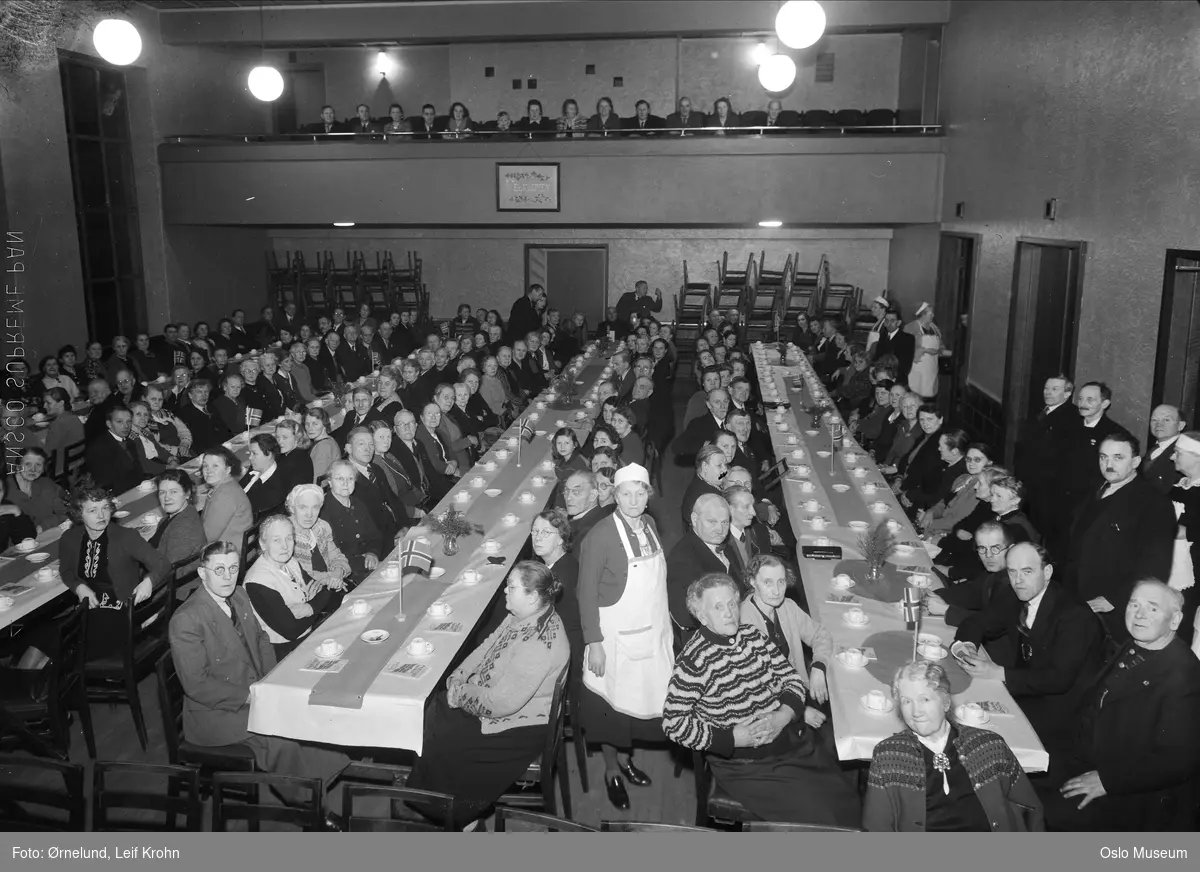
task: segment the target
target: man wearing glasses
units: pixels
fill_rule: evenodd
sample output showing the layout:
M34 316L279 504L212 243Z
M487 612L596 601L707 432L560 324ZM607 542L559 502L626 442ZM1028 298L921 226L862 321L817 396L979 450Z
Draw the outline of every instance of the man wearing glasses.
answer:
M930 614L944 616L947 624L959 628L955 639L966 641L978 636L983 615L993 605L1006 608L1016 615L1020 606L1009 582L1006 566L1006 555L1012 544L1009 528L998 521L988 521L981 524L975 531L975 549L983 569L981 573L970 579L931 592L925 604ZM989 649L994 659L1001 654Z

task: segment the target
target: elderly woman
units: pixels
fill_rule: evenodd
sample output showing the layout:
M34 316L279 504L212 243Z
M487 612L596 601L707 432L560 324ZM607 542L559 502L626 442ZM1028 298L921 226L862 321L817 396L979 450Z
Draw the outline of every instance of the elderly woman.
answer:
M893 389L892 402L895 418L891 419L893 427L891 443L885 455L880 459L877 451L877 458L880 462L880 471L886 475L896 475L898 462L910 453L925 434L919 424L918 415L922 402L918 396L906 391L902 393L898 386Z
M949 494L921 514L918 524L928 538L937 538L950 532L958 522L968 517L980 502L976 495L976 486L981 474L992 462L993 449L985 443L970 443L963 457L964 471L959 474L951 486Z
M796 575L777 557L768 553L761 553L751 558L746 568L745 585L751 592L742 602L740 608L740 622L756 627L767 639L773 643L801 676L805 674L804 645L812 650L812 667L807 671L811 696L819 704L828 700L826 671L834 655L834 645L829 630L813 619L793 601L787 597L787 590L796 585Z
M37 447L26 447L19 455L20 462L15 472L7 477L6 490L10 502L33 521L39 534L43 531L66 521L68 516L66 494L62 488L44 475L49 459L45 451Z
M201 467L203 480L209 491L206 495L201 514L206 540L211 543L219 540L228 542L238 548L241 555L244 534L253 526L253 509L249 500L238 481L242 467L234 454L219 444L211 448L203 455Z
M454 795L452 818L457 825L466 822L465 830L474 830L486 811L538 756L545 740L556 683L569 663L569 644L554 604L562 586L550 569L536 561L521 561L509 574L504 595L508 614L498 628L449 676L445 693L437 695L426 717L422 753L408 778L406 786Z
M648 473L643 466L632 464L621 469L616 477L617 511L597 522L581 543L578 591L583 638L587 646L581 702L581 722L590 742L602 744L608 799L619 809L630 808L623 777L639 787L651 784L649 777L633 764L633 742L661 740L660 720L673 661L671 621L668 608L665 555L654 521L645 512L651 491Z
M915 441L904 455L897 458L894 468L884 468L880 470L887 476L891 476L891 485L894 492L901 495L902 505L906 497L903 492L910 489L921 490L928 486L931 480L938 480L941 466L939 448L943 417L933 403L922 403L918 409L918 428Z
M705 752L717 783L752 813L765 820L857 827L862 810L855 790L845 778L836 761L821 748L804 718L808 689L792 664L757 628L740 623L741 598L737 584L726 574L707 574L689 584L686 605L701 627L688 641L676 661L664 708L663 729L668 738L682 746Z
M975 553L974 533L983 522L996 519L991 507L992 484L1008 477L1008 472L1001 467L989 466L980 471L973 484L975 503L969 513L953 525L949 531L935 540L941 550L936 559L936 565L949 569L951 578L960 578L974 575L978 565Z
M259 529L260 556L247 572L244 584L257 618L270 639L278 661L291 652L298 642L310 633L324 612L335 609L340 605L343 593L333 591L323 583L306 576L296 558L293 522L288 516L277 514L263 520Z
M61 371L60 363L54 355L42 357L39 366L42 392L57 387L61 388L67 392L71 402L79 398L80 392L78 386L72 378Z
M996 732L953 723L948 716L951 709L950 682L942 666L922 660L900 667L892 681L892 692L906 728L879 743L873 753L863 811L863 827L870 831L1028 832L1044 830L1041 804L1028 779L1006 742Z
M143 472L154 477L176 462L176 458L167 447L160 443L151 427L152 421L150 407L144 400L138 400L128 404L133 417L130 435L138 461Z
M304 430L311 443L309 451L314 475L313 482L318 481L327 474L332 463L341 457L341 449L329 433L330 423L329 415L321 407L306 410L303 417Z
M381 532L374 522L368 509L354 493L357 472L349 461L337 460L329 470L330 493L324 497L320 517L330 525L333 541L348 560L352 568L351 579L355 586L368 575L388 552Z
M165 556L168 561L174 565L188 558L198 556L207 543L203 523L199 514L192 503L194 484L190 476L180 468L167 469L157 477L158 502L164 516L156 524L148 543Z
M403 382L403 376L398 368L388 365L380 370L377 382L377 389L378 395L372 406L372 417L389 423L393 421L395 414L405 408L404 404L398 393L398 389Z
M288 485L288 491L300 484L314 482L313 463L309 450L310 444L299 421L289 418L284 418L277 423L274 433L279 449L276 459L279 468L279 473Z
M344 590L346 580L352 573L350 561L335 544L329 523L320 517L326 495L322 487L309 483L303 483L295 487L289 494L285 503L287 511L293 521L295 546L295 556L305 574L333 590Z
M221 382L223 393L212 401L211 405L213 411L231 433L240 433L247 429L246 401L242 396L244 382L241 376L237 374L227 374Z
M157 383L146 386L144 399L148 407L150 420L145 428L155 441L166 449L173 458L180 459L191 456L192 434L183 422L165 408L166 394L170 391Z
M556 608L562 621L571 647L572 685L577 692L582 678L581 670L584 646L577 591L578 586L579 564L576 556L571 553L573 538L570 520L564 510L556 508L543 511L536 516L531 527L531 541L534 554L554 573L562 587L562 597Z

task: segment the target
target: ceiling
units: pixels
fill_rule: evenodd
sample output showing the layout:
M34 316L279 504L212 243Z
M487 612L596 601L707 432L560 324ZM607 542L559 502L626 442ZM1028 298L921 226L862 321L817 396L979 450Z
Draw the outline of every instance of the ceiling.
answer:
M350 3L357 5L389 4L427 2L427 0L140 0L141 5L165 12L180 11L219 11L223 9L257 9L261 6L271 7L334 6Z

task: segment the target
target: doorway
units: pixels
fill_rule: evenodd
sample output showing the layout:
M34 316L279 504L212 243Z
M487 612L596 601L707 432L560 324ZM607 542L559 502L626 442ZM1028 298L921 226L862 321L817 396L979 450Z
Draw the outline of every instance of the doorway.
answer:
M272 104L273 133L286 134L298 132L307 124L314 123L320 118L320 110L325 101L325 79L323 65L309 66L291 66L282 71L285 86L282 96Z
M1014 444L1023 422L1043 408L1041 387L1046 378L1059 374L1073 378L1086 243L1054 240L1018 239L1017 244L1009 324L1009 343L1005 372L1006 456L1011 457Z
M1191 421L1200 405L1200 250L1167 250L1164 272L1162 307L1160 316L1159 337L1151 406L1170 404L1178 407L1184 420Z
M951 370L949 377L940 380L947 395L945 409L958 410L969 349L969 334L973 287L975 282L976 254L981 238L974 234L943 232L940 239L935 304L935 321L942 328L944 345L953 353L947 362Z
M559 309L563 322L568 322L577 311L585 314L589 329L594 331L604 318L607 304L608 272L608 247L604 245L546 245L526 244L526 287L535 283L543 285L547 290L548 307Z

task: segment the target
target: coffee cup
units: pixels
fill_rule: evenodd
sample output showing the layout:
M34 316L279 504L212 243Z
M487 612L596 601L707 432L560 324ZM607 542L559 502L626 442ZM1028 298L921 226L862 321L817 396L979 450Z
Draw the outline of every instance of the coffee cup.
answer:
M894 519L889 519L886 523L886 528L893 533L899 532L902 526L898 520Z
M816 545L822 547L830 546L832 543L830 539L826 537L818 537L814 540Z
M468 490L459 490L455 495L455 500L458 502L465 502L469 500L471 496Z
M444 617L450 613L450 606L446 603L442 601L436 601L430 605L429 612L432 616L439 617Z
M575 419L582 420L587 417L587 413L582 411L577 411L575 414ZM584 405L587 405L590 409L594 404L589 401L589 402Z
M326 656L334 656L338 653L340 645L333 639L327 639L322 641L318 649L319 653Z
M501 460L506 460L509 456L509 452L505 449L498 449L496 452L496 457ZM491 464L489 468L494 468L494 464Z
M476 488L483 487L486 482L484 478L480 476L476 476L471 479L470 483L471 487Z
M31 551L35 549L37 545L36 539L32 538L24 538L17 546L18 550L25 551Z
M810 499L804 502L803 506L806 511L815 512L820 509L820 505L818 501L814 499Z
M545 401L536 401L535 405L537 409L542 410L546 409L547 405Z
M775 423L779 423L783 422L784 418L783 414L781 412L777 412L774 416Z
M857 452L851 451L845 453L844 457L847 462L854 463L860 458Z
M928 575L918 573L909 575L909 584L917 588L925 589L931 586L931 582Z
M351 606L351 612L357 616L362 616L370 612L370 606L364 599L356 599Z
M517 447L519 441L519 437L513 436L515 437L510 437L506 440L506 444L510 447Z
M804 451L798 448L792 450L791 455L794 459L802 459L804 456ZM794 439L796 437L789 437L790 439Z
M542 469L548 471L554 469L554 462L550 459L545 459L540 465Z
M800 486L802 492L807 493L813 493L815 490L815 484L810 481L803 481Z
M869 482L864 484L862 489L864 493L872 494L876 492L877 486L873 483Z
M826 519L822 517L815 517L811 519L811 524L813 528L818 530L826 528L827 523Z
M147 512L142 518L142 522L147 526L157 525L158 521L158 514L155 512Z
M882 501L876 501L871 504L870 508L877 513L883 513L888 511L888 507L886 503Z
M546 477L539 475L532 477L531 483L536 487L541 487L546 485L547 481Z
M584 406L587 408L592 408L596 405L594 401L590 399L584 401Z
M857 607L851 607L847 612L847 619L850 623L857 624L862 624L866 622L866 616L862 609L856 606Z
M534 502L535 498L532 493L527 491L522 493L519 498L519 501L524 504L529 504Z
M867 658L861 650L857 648L851 648L839 653L838 658L847 666L858 668L863 666L867 663Z
M985 718L985 713L981 705L977 703L965 703L960 708L960 715L963 720L969 723L981 723Z
M845 589L853 586L854 582L853 578L846 574L842 573L834 576L832 580L833 586L838 588Z
M49 566L38 568L36 576L39 581L48 581L52 579L56 576L57 572L56 568Z
M483 464L485 470L490 471L495 470L497 465L495 461L491 461L489 460Z
M939 658L942 653L942 649L940 645L926 643L918 645L918 652L924 657L931 659Z
M399 567L394 564L390 564L382 569L381 574L384 579L389 581L394 580L400 576Z
M807 465L801 464L794 467L795 472L800 475L805 476L809 475L811 472L811 468Z
M409 653L418 656L423 656L429 654L432 649L432 645L427 641L419 636L411 640L407 647Z
M882 691L876 690L872 690L868 692L866 700L868 708L878 711L886 710L888 701L886 696Z
M473 584L478 583L481 577L479 571L472 569L465 569L460 575L461 581L466 584Z
M862 467L857 467L853 470L852 474L856 477L860 478L865 477L868 473L866 469ZM870 489L872 493L875 489L873 484Z
M785 432L789 429L787 423L779 423L778 428L780 432Z
M536 421L540 419L540 414L537 412L532 412L526 417L531 421ZM542 404L538 407L544 408L544 404Z

